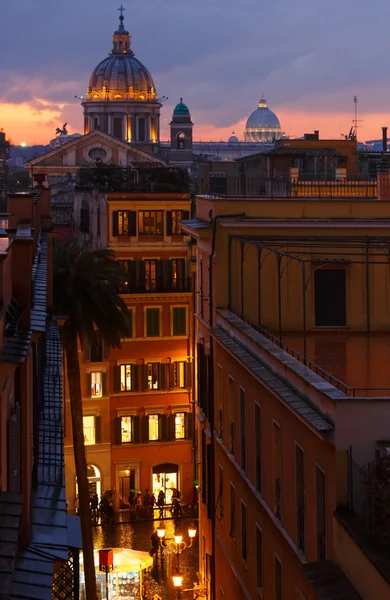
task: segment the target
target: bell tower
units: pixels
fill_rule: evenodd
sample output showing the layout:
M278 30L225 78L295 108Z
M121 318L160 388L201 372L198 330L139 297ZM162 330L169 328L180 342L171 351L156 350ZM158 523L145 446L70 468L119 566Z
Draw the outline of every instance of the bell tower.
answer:
M170 124L171 142L171 146L169 156L169 162L179 166L188 167L192 165L193 124L191 120L191 115L189 109L183 102L183 98L182 97L173 112L172 120Z

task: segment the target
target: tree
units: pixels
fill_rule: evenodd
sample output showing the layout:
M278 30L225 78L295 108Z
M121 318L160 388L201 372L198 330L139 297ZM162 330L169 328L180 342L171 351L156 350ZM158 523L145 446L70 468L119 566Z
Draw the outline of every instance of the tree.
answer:
M92 531L92 521L90 512L87 467L84 442L82 399L79 360L78 356L79 346L96 344L99 336L112 347L120 347L121 339L129 336L129 314L125 301L118 295L117 291L126 274L112 252L106 249L87 252L75 241L68 245L59 245L54 247L54 306L56 313L60 318L60 331L63 348L65 352L71 411L74 456L79 496L79 510L82 534L86 596L87 600L96 600L96 586Z

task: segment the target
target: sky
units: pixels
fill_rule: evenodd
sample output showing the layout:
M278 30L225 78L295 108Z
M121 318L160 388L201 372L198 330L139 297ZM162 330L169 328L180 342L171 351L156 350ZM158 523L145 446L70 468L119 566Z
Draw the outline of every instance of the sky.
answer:
M389 36L390 4L388 0L207 0L122 0L125 7L125 25L132 35L132 50L152 73L159 96L167 96L161 115L162 140L168 139L169 124L174 106L182 96L190 109L195 126L193 139L204 141L226 140L233 131L242 140L247 117L255 109L263 91L269 106L277 115L286 134L294 138L318 128L322 138L337 138L349 132L354 116L353 96L357 94L360 124L358 137L361 141L380 138L382 125L390 125L389 105L390 91ZM14 144L47 144L55 135L55 129L68 121L68 133L83 132L82 108L75 97L84 95L93 68L110 52L112 32L117 28L120 0L0 0L0 125Z

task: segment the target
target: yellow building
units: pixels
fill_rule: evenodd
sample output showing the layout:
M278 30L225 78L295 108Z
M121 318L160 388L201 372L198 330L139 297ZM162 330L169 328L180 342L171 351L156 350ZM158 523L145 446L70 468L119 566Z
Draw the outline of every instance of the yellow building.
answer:
M336 586L340 599L386 598L390 593L387 573L373 562L361 539L368 536L366 524L373 518L365 510L366 489L361 484L368 464L386 454L390 408L389 344L387 339L390 328L390 281L388 277L390 232L389 174L379 174L377 183L366 182L365 197L350 194L351 183L342 180L321 195L291 194L291 189L273 195L208 194L196 198L196 217L183 226L197 243L196 327L198 388L197 392L201 483L200 537L200 569L211 598L234 600L238 598L311 599L330 598Z

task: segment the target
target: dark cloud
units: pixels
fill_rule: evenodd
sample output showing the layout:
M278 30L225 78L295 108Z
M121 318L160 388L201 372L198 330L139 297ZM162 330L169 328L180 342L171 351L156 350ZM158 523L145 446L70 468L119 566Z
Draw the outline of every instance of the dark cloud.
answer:
M386 112L388 92L388 40L387 25L390 15L390 3L386 0L343 0L337 3L317 0L221 0L124 0L126 24L132 35L132 47L154 76L159 93L170 97L162 116L166 122L177 99L182 95L190 107L195 121L222 127L230 125L246 117L255 107L260 94L263 90L272 108L336 113L349 110L354 92L367 112ZM0 0L0 56L1 98L10 103L44 98L55 104L74 103L74 94L81 95L87 86L91 71L110 49L112 32L117 25L119 0L68 0L58 3L51 0ZM81 128L81 110L72 106L68 112Z

